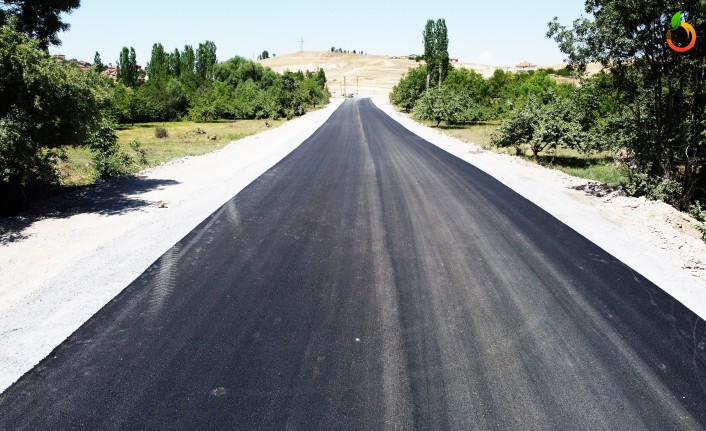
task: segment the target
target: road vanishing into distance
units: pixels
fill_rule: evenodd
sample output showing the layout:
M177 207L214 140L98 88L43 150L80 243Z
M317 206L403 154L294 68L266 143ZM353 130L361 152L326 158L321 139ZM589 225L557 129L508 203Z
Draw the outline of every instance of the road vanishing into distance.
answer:
M0 429L162 429L323 430L618 429L693 430L706 428L706 325L695 314L619 261L485 173L412 134L367 100L349 100L307 141L200 224L28 374L0 395Z

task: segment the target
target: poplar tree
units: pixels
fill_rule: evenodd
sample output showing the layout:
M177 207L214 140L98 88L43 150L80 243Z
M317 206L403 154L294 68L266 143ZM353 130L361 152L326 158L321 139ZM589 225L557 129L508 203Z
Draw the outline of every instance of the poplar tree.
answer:
M169 76L175 78L179 78L181 74L181 55L178 49L175 49L173 53L169 55Z
M117 80L127 87L135 87L138 82L138 73L136 61L136 54L133 48L122 47L119 59L117 62Z
M423 33L424 53L423 58L426 62L427 66L427 76L426 89L428 90L434 74L437 69L436 65L435 44L436 37L435 36L435 21L428 19Z
M424 53L423 57L427 65L427 83L426 87L427 91L433 83L442 84L448 73L449 68L448 39L448 30L444 19L441 18L436 21L429 19L426 24L423 33Z
M203 43L200 43L196 53L196 75L201 82L214 80L215 66L217 62L216 47L215 43L211 41L207 41Z
M155 43L152 49L151 60L147 67L147 71L150 81L157 82L161 82L167 80L169 69L169 60L162 44L160 43Z
M438 64L438 82L440 86L446 78L449 68L449 60L448 45L449 43L447 25L446 27L445 19L439 18L435 24L434 39L434 53L436 57L436 61Z
M97 73L99 73L103 72L106 68L106 67L102 62L100 54L96 51L94 58L94 62L93 64L95 69Z

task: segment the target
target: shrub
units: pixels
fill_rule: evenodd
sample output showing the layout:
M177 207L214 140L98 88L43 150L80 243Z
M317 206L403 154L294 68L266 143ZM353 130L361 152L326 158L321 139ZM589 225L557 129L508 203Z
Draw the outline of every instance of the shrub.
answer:
M701 204L702 203L698 201L690 205L689 214L696 219L699 223L696 227L702 234L702 239L706 242L706 207Z
M163 139L169 137L167 129L163 127L156 127L155 130L155 137L159 139Z

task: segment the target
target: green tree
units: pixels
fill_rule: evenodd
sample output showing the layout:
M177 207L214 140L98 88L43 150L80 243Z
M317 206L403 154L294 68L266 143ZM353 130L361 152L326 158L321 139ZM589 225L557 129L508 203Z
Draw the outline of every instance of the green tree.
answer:
M181 74L181 55L178 49L175 49L173 53L169 54L169 71L168 73L171 78L180 78Z
M270 55L268 51L266 50L264 50L259 57L260 60L264 60L270 58Z
M706 64L703 60L706 53L706 44L697 43L695 48L687 53L673 52L665 42L665 34L670 25L672 15L678 8L688 12L688 22L698 30L706 27L706 3L694 0L685 1L672 9L667 8L662 0L638 0L629 2L614 0L592 0L586 2L586 11L592 18L582 18L574 22L573 28L563 27L556 18L549 24L548 36L553 37L568 58L573 69L582 71L588 62L598 62L610 69L620 108L607 122L606 133L615 137L615 127L625 127L618 137L629 158L627 165L631 183L629 188L637 193L649 194L651 190L657 190L664 199L680 209L685 209L694 201L706 199L706 143L703 132L706 122Z
M147 66L147 71L150 82L162 82L166 81L169 75L169 57L166 53L162 44L160 42L153 45L150 62Z
M37 40L41 49L47 49L49 45L60 45L61 42L58 37L59 32L67 30L70 26L62 21L61 14L69 14L80 6L80 0L4 0L0 5L0 25L6 25L13 18L15 29Z
M424 53L423 57L427 65L427 90L433 85L441 85L446 77L449 69L448 38L448 30L444 19L441 18L436 21L432 20L427 20L423 34Z
M436 21L434 33L434 54L436 57L436 63L438 63L438 84L441 85L446 78L449 68L449 58L448 47L449 41L448 34L448 30L444 19L441 18Z
M393 89L390 95L390 102L393 104L402 108L408 112L413 108L426 89L427 77L427 66L423 65L416 68L411 68L407 73Z
M517 109L507 118L503 122L496 131L493 141L495 145L502 147L513 146L519 148L525 145L530 149L534 161L538 162L540 153L548 149L553 149L559 146L571 148L576 148L586 141L580 122L577 117L571 100L567 98L558 98L548 103L544 103L536 99L532 99Z
M133 48L122 47L119 59L117 62L117 80L126 86L131 87L136 87L138 83L138 67L136 63L136 54Z
M100 54L96 52L94 57L94 61L93 65L97 73L102 73L107 68L102 62Z
M305 79L301 82L300 86L303 102L316 108L317 104L329 102L326 91L320 84L314 76Z
M212 81L214 78L215 68L217 63L216 46L214 42L210 41L203 42L205 43L200 43L196 53L196 74L200 82Z
M198 86L198 82L195 71L196 69L196 58L194 50L191 45L185 45L180 57L180 80L189 94L193 93Z
M53 183L57 181L55 163L64 146L86 146L99 153L113 151L116 144L110 123L107 117L111 93L108 78L80 69L70 62L56 63L37 42L7 26L1 26L0 31L0 192L0 213L7 215L22 209L26 204L26 188L33 184Z
M418 118L422 120L431 120L436 121L436 127L438 127L443 120L449 124L456 123L462 119L463 109L463 105L460 96L444 86L439 86L425 92L418 101L413 110L413 114Z
M316 75L316 79L322 88L326 88L327 80L327 78L324 70L320 68L320 69L317 70Z
M423 58L425 61L427 66L426 73L427 71L426 90L430 88L431 83L435 81L433 78L437 72L437 62L438 58L436 54L436 41L437 39L435 33L436 25L433 19L428 19L423 32L423 37L424 53Z

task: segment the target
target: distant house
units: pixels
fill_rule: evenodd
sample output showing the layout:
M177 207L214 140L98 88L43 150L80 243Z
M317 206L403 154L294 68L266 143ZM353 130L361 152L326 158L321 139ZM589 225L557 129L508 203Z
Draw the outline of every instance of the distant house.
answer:
M113 81L117 81L117 67L109 65L101 73L107 76L113 80ZM91 63L86 61L73 59L69 61L77 65L80 69L85 70L90 69L94 65ZM138 80L145 82L148 78L144 72L142 66L138 65L137 67L138 71ZM63 62L67 61L65 55L61 54L58 54L53 56L56 62Z
M113 66L109 66L101 73L111 78L113 81L117 81L117 68Z
M515 66L515 68L516 72L532 71L536 70L537 65L531 63L527 61L524 61Z

